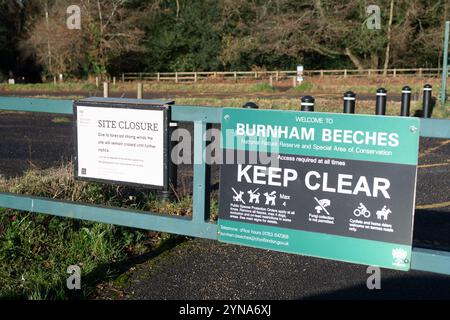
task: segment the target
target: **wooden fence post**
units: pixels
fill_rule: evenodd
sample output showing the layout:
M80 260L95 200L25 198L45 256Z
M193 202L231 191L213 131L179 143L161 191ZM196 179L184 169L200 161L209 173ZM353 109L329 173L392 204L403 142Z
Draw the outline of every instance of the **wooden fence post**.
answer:
M295 76L293 76L293 87L295 88L297 85L297 77Z
M175 83L178 83L178 72L175 72Z
M237 73L238 72L234 71L234 76L233 74L234 78L234 82L237 82Z
M142 99L143 97L143 85L140 81L137 85L137 99Z
M125 80L125 75L126 74L122 73L122 81L124 84Z
M103 94L104 98L108 98L109 96L109 87L108 82L103 82Z
M157 82L160 82L160 72L158 72L157 75Z

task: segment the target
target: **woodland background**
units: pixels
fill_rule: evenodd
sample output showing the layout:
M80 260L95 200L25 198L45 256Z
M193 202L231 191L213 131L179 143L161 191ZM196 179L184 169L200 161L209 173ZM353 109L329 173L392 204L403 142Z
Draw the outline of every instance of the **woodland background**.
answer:
M296 64L304 64L306 69L440 67L442 53L444 21L450 20L449 0L399 0L344 1L336 0L293 1L285 0L74 0L0 0L0 72L3 79L10 75L25 77L29 81L39 81L44 76L62 73L67 77L82 78L102 74L117 74L121 72L208 71L295 69ZM71 5L78 5L81 10L81 30L69 30L66 25L67 9ZM367 7L374 4L381 8L381 29L368 29L366 22L368 16Z

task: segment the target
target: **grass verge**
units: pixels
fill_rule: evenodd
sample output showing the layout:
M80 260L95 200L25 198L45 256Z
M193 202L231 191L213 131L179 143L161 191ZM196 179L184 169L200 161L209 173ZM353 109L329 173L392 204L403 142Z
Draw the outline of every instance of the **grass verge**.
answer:
M113 278L122 273L124 263L132 258L154 250L170 236L165 234L110 225L24 212L6 209L0 209L0 299L54 299L87 298L92 297L98 284ZM161 202L155 194L143 189L133 189L117 186L76 181L72 177L72 165L40 171L29 171L21 177L10 179L0 178L0 191L32 195L95 204L137 209L179 215L190 215L192 202L190 195L174 202ZM78 265L81 269L81 290L71 291L66 288L67 268L72 265Z
M85 82L67 82L58 84L50 83L46 83L24 84L17 84L11 85L3 83L0 83L0 91L17 92L27 92L31 91L36 92L36 91L49 92L62 92L85 91L93 91L97 89L95 85L91 83Z
M269 85L269 79L247 80L238 82L230 81L203 81L195 83L191 82L144 82L144 92L151 92L182 93L187 95L204 94L239 94L262 93L283 94L286 90L290 93L319 94L333 94L341 96L344 92L351 90L358 94L374 94L378 88L382 87L386 88L389 94L401 94L402 87L406 85L411 87L414 94L420 94L425 83L432 84L435 95L440 93L441 78L407 77L386 78L380 77L363 77L359 78L353 77L308 77L304 82L292 89L292 79L284 79L273 83L273 87ZM77 82L26 84L19 84L11 85L4 83L0 84L0 92L16 93L34 93L39 92L43 94L68 93L102 93L102 84L97 88L95 83L86 81ZM136 82L117 82L115 86L110 82L109 90L113 93L136 92L137 88Z

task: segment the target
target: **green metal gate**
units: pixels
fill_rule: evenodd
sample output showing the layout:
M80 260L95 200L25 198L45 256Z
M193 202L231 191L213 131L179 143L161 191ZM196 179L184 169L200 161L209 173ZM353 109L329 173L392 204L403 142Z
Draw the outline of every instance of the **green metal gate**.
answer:
M194 126L194 154L193 177L193 211L192 218L183 217L133 210L98 206L24 195L7 193L0 193L0 207L17 210L92 221L190 236L217 240L218 236L217 224L210 222L210 209L207 205L210 192L207 187L207 166L204 160L206 145L205 135L208 124L221 123L222 108L210 107L173 105L172 110L172 121L192 122ZM49 113L73 115L73 100L60 100L1 97L0 102L0 110ZM433 250L414 247L411 260L411 269L438 273L450 275L450 252ZM428 119L421 119L421 136L426 137L450 139L450 120Z

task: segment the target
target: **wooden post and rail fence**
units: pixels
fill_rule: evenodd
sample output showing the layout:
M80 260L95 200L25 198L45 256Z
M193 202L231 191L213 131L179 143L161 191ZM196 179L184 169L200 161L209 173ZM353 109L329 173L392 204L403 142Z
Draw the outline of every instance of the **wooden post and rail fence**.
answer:
M124 82L129 81L142 81L171 82L176 83L185 82L216 81L247 81L264 80L276 82L284 80L289 80L297 76L297 71L293 70L283 71L279 70L273 71L225 71L221 72L217 71L202 72L143 72L123 73L116 77ZM307 70L303 71L303 76L308 77L340 77L344 78L361 77L383 77L384 69L337 69L327 70ZM437 78L442 75L442 69L438 68L394 68L388 69L386 77L392 78L399 77L418 77Z

